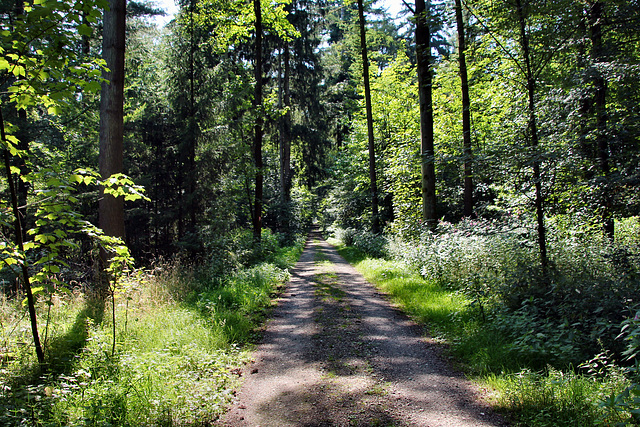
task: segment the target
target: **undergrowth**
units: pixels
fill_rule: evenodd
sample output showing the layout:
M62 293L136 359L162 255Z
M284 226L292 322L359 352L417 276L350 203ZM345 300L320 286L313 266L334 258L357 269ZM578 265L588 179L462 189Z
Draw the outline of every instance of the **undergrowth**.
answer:
M637 357L640 349L640 313L636 304L640 290L638 226L628 223L617 224L616 244L606 241L599 228L585 226L575 227L561 218L554 218L550 222L550 256L552 269L548 276L541 276L529 227L474 221L454 225L443 223L438 233L423 232L413 239L367 237L367 232L351 230L336 233L343 241L334 240L343 256L356 265L369 281L377 285L417 321L427 325L434 336L446 343L465 371L496 390L495 405L510 415L515 425L542 426L637 425L640 421L640 387L638 381Z
M160 263L152 270L133 276L118 292L116 300L116 353L111 352L112 335L109 304L78 291L66 294L58 293L51 298L49 307L44 299L39 304L42 331L47 330L46 351L48 364L43 367L38 366L31 348L27 318L20 303L4 296L0 301L0 344L2 351L0 370L0 425L105 426L160 425L164 426L209 425L222 413L239 381L240 369L248 360L248 349L256 337L256 330L271 308L273 296L288 278L287 268L294 264L302 250L303 240L292 247L273 247L268 255L269 262L234 268L226 277L212 279L208 265L190 267L177 263Z

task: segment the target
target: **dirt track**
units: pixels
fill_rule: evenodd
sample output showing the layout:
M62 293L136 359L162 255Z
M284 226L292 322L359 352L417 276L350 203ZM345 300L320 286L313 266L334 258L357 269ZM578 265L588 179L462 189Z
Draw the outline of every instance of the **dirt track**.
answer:
M292 279L282 297L255 356L255 363L244 370L245 381L235 403L220 423L227 426L501 426L506 424L478 401L478 396L470 383L449 369L441 357L436 344L423 337L420 329L405 316L395 309L317 234L313 234L292 273Z

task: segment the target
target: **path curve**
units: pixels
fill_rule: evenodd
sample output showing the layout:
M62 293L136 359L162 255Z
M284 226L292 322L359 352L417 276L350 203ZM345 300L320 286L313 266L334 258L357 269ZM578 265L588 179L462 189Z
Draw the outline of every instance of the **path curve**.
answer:
M292 278L275 311L273 320L268 324L263 340L255 355L255 362L244 370L245 380L235 402L219 424L225 426L431 426L502 426L506 424L479 401L478 396L471 383L449 369L440 356L436 345L423 337L420 329L403 314L394 308L317 233L312 233L303 253L291 274Z

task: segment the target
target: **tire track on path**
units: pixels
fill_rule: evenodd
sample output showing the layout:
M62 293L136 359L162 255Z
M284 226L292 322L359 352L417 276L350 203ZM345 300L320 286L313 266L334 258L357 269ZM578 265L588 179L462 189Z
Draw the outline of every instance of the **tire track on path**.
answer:
M221 421L221 425L230 426L501 426L506 424L485 406L478 403L478 395L470 383L450 370L440 356L436 345L423 338L421 329L388 303L384 298L317 233L312 233L303 253L291 274L291 280L282 296L255 355L255 363L244 370L245 381L233 406Z

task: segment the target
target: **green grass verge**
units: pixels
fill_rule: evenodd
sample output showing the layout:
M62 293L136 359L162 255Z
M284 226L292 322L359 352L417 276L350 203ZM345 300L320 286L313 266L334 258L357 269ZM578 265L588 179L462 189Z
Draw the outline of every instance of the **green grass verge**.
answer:
M391 300L416 321L427 326L433 337L446 343L462 369L477 382L492 390L492 404L501 412L507 415L514 426L570 426L621 425L628 417L610 410L602 402L608 397L617 394L627 386L628 382L620 372L610 371L598 377L577 374L569 368L565 372L549 368L538 373L527 370L526 361L520 360L509 351L509 342L496 331L486 327L481 310L464 296L446 289L426 280L416 272L399 262L370 258L356 248L346 247L335 240L329 240L344 258L351 263L371 283L390 296Z
M46 327L47 305L41 300L40 312L41 330L48 331L46 346L48 365L43 369L37 366L31 346L24 309L18 302L0 299L0 314L2 357L0 361L0 425L86 426L130 426L149 425L168 426L209 425L223 412L240 380L240 368L248 361L257 330L273 305L273 298L289 276L285 268L293 265L302 251L301 242L293 248L282 248L266 263L242 270L227 278L224 285L214 285L202 270L175 266L162 266L142 277L134 278L118 292L116 303L116 323L117 351L112 355L112 325L109 304L88 300L82 295L58 296L52 299L49 321Z

